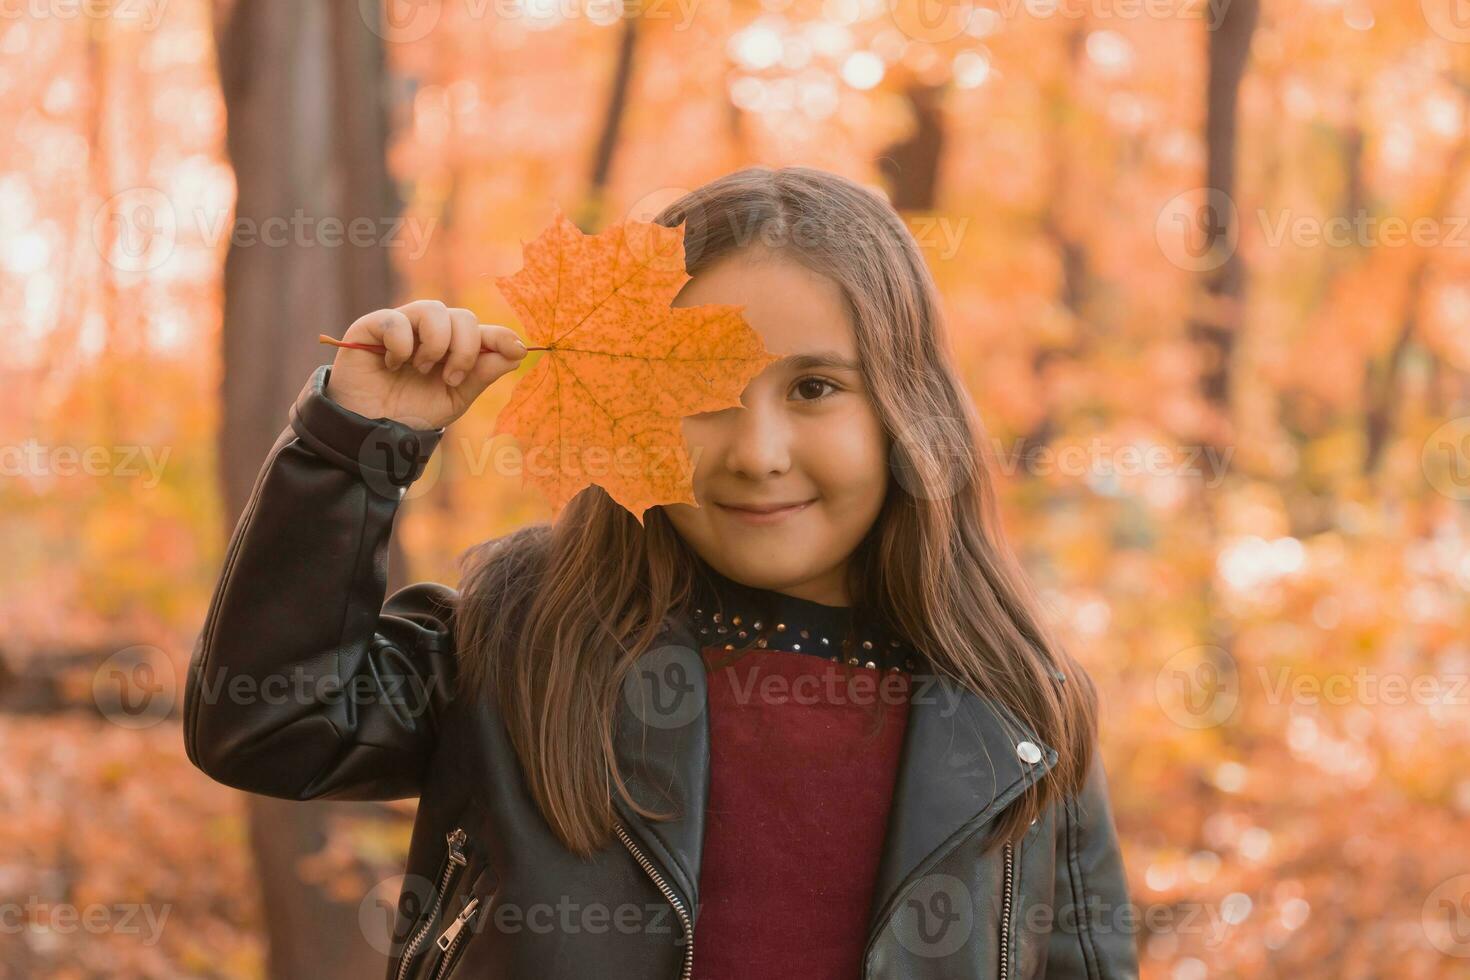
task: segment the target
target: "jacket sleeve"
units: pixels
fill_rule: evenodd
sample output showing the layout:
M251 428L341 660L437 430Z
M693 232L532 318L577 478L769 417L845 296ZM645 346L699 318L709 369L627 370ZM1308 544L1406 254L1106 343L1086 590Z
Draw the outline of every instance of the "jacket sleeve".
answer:
M325 396L330 364L316 368L289 411L289 423L271 447L230 539L222 570L191 658L184 691L184 739L189 761L219 782L258 794L287 799L390 800L418 795L420 780L453 688L453 589L431 582L408 585L385 601L389 533L406 488L421 475L445 429L414 429L392 418L366 419Z
M1139 973L1136 943L1139 926L1137 910L1132 907L1108 794L1107 780L1100 751L1095 751L1082 791L1064 801L1057 811L1053 918L1046 956L1046 980L1137 980Z

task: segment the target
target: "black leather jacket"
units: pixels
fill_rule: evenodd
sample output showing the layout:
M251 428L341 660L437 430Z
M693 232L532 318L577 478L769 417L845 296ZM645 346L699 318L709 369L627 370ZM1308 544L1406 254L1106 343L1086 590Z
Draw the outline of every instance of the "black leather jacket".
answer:
M329 365L309 376L267 458L236 528L188 671L183 735L191 762L219 782L259 794L303 801L420 798L388 955L386 977L671 980L696 976L699 962L691 937L699 906L699 871L709 763L703 664L688 624L666 620L667 639L642 658L644 677L680 681L693 702L623 699L615 752L640 803L684 814L672 822L643 821L619 801L622 822L615 840L584 862L559 845L533 804L495 705L452 698L454 590L424 581L385 598L387 539L404 491L420 474L443 434L355 414L324 396ZM1058 756L992 700L959 688L921 663L911 679L911 708L867 933L863 980L958 980L962 978L1062 978L1121 980L1137 976L1135 931L1101 763L1095 764L1084 791L1035 821L1022 842L981 853L982 834L1007 804L1054 765Z

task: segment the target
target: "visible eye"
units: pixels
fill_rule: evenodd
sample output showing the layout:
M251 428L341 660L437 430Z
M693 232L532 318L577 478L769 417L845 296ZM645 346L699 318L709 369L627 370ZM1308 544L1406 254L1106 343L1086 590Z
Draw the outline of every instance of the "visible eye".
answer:
M831 388L835 391L841 390L839 386L827 379L819 376L806 376L796 381L793 387L798 389L812 385L819 385ZM824 393L814 398L804 399L808 401L818 401L830 396Z

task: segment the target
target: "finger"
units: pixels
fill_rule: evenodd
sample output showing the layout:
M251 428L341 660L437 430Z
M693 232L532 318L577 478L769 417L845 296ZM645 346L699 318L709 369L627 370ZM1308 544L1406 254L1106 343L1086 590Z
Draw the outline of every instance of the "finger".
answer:
M504 327L480 323L479 328L481 344L490 351L480 354L470 374L477 386L484 387L515 368L521 360L520 356L510 357L500 352L500 345L505 342L504 335L509 332L513 337L513 332Z
M478 317L473 311L462 308L450 308L451 340L443 371L444 382L451 387L457 386L474 366L479 354L481 339Z
M385 354L385 365L391 370L396 370L409 361L412 356L415 345L415 336L414 329L409 317L394 309L395 316L389 319L381 341L387 350Z
M496 337L495 348L512 361L519 360L527 355L527 347L515 331L508 327L497 325L493 327Z
M408 359L412 353L414 344L414 334L409 318L398 309L373 310L350 325L343 338L352 342L380 344L385 347L384 366L389 370L394 370Z
M450 317L447 306L440 300L419 300L404 305L398 308L406 314L413 324L418 340L412 359L413 366L422 373L426 373L438 363L448 348L451 337Z

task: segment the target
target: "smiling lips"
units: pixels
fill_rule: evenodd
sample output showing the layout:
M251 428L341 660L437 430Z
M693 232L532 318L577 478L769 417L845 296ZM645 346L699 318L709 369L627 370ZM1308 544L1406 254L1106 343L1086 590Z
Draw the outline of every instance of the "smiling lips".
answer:
M745 522L760 524L774 523L803 510L812 503L815 499L788 504L742 505L720 503L716 505L723 511Z

